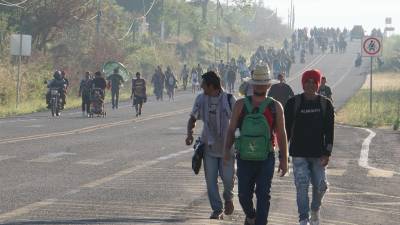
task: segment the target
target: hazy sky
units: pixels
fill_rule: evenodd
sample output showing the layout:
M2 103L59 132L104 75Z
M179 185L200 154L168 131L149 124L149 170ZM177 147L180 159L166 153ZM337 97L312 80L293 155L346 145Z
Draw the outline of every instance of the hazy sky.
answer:
M385 17L392 17L392 26L395 27L395 33L400 34L400 0L293 0L295 7L295 12L296 16L295 27L323 26L344 27L351 29L354 24L359 24L369 31L375 27L383 29L385 25ZM266 7L269 7L273 9L278 8L278 16L282 18L285 23L287 23L288 11L290 7L290 0L263 0Z

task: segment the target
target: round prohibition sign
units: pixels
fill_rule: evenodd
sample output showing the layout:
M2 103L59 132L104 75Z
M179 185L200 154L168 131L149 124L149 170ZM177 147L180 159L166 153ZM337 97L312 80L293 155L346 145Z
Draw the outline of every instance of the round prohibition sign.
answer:
M370 55L375 55L380 52L381 48L381 44L379 40L377 38L371 37L367 39L366 39L363 44L363 48L366 53ZM371 50L369 44L374 44L377 46Z

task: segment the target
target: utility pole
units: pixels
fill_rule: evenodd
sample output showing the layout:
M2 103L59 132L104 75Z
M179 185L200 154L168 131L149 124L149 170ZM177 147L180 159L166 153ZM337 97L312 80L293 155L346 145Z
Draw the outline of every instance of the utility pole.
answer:
M96 22L97 20L96 27L96 34L98 38L100 34L100 26L102 13L101 12L101 0L97 0L97 18Z
M101 26L101 18L102 14L101 9L101 0L97 0L97 11L96 26L96 30L95 47L95 60L96 64L98 64L100 60L99 54L100 50L99 52L100 41L101 29L100 24Z
M373 77L372 75L373 71L373 57L370 57L370 114L372 114L372 89L373 81L372 83Z
M162 13L161 18L162 16L161 25L161 41L164 41L164 28L165 24L164 17L164 0L161 0L161 5L162 3L161 10Z
M20 101L20 70L22 58L22 34L23 36L22 29L22 9L19 9L20 15L19 27L20 31L19 49L18 62L17 77L16 94L16 107L17 109Z
M292 20L293 22L293 0L290 0L290 11L289 15L290 13L289 18L290 18L288 24L289 22L289 27L292 31L293 29L292 24L293 24Z
M229 46L231 41L231 37L228 36L226 40L227 42L227 64L229 62L230 54L229 49L230 51Z

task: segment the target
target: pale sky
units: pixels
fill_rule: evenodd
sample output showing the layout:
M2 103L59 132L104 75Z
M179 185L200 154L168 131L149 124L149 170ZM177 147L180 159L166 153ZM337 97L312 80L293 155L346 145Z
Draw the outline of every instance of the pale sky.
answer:
M385 26L385 17L392 17L392 26L395 27L395 33L400 34L400 0L293 0L295 7L295 14L296 18L295 23L295 28L304 27L320 26L329 27L346 27L350 30L355 25L362 25L368 32L374 27L383 29ZM290 0L263 0L265 6L274 9L278 8L278 16L282 18L285 24L287 22L288 14L288 10L290 7Z

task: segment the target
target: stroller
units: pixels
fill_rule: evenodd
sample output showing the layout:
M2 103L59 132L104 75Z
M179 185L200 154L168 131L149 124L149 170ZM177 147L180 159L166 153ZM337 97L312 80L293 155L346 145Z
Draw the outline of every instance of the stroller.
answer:
M91 105L90 110L89 117L93 118L95 114L98 117L102 116L103 118L106 117L106 113L104 109L104 92L102 89L98 88L92 88L90 92L90 99Z

